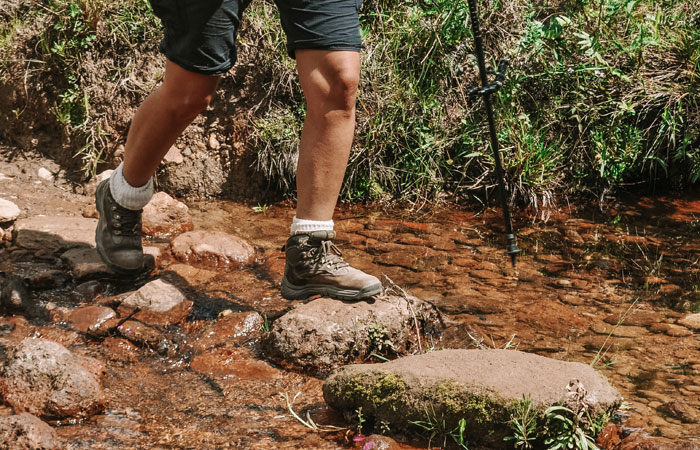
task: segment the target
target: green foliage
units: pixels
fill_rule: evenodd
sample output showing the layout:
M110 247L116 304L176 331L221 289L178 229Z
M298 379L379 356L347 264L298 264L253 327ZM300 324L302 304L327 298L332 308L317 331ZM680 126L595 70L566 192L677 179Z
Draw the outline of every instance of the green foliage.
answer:
M537 424L538 414L532 405L532 401L530 397L523 397L523 399L515 405L514 411L508 423L508 427L513 434L505 437L505 441L513 441L514 448L526 450L532 449L534 442L537 437Z
M591 190L599 194L626 184L685 187L700 179L700 107L697 94L700 76L700 3L679 1L621 0L542 2L505 0L480 7L488 60L493 66L501 56L513 60L506 83L494 98L504 162L512 199L546 209L558 194ZM366 0L361 18L365 46L356 138L342 195L351 201L391 197L416 201L451 196L458 199L493 189L493 161L481 104L467 102L467 89L478 84L466 3L446 0ZM299 108L294 102L285 108ZM293 180L293 171L284 176Z
M580 407L577 412L565 406L555 405L548 408L541 414L533 407L531 398L524 397L514 405L508 425L512 434L505 437L504 441L512 441L515 449L523 449L544 448L548 450L563 450L567 449L582 450L599 450L595 443L595 438L609 420L609 415L600 413L595 419L590 418L587 407Z
M411 421L410 423L420 429L428 438L428 447L431 448L431 442L436 439L442 440L442 447L446 447L448 438L449 438L464 450L468 450L467 442L465 434L467 424L465 418L461 418L455 427L451 429L447 424L445 417L437 417L433 410L432 414L426 412L425 420Z
M388 330L379 323L373 323L368 327L367 334L367 341L368 349L380 355L390 353L395 353L396 349L394 348L394 344L390 338Z

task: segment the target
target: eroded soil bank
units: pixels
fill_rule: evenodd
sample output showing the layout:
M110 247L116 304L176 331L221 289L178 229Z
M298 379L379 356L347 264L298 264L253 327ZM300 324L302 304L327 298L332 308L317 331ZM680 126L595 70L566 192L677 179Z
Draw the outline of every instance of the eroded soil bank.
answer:
M361 269L384 275L422 299L435 303L446 315L442 338L426 345L435 348L513 347L557 359L594 364L624 396L628 404L621 417L624 430L640 429L651 435L700 442L700 338L698 332L678 322L700 309L700 242L700 201L696 195L682 198L654 197L620 200L603 211L591 205L561 205L546 222L533 223L527 214L515 214L521 253L515 272L503 251L499 210L480 212L444 208L427 211L383 210L371 207L347 206L339 208L336 219L339 241L347 259ZM33 297L52 313L48 324L6 315L0 319L0 334L8 343L32 336L58 341L75 352L97 358L107 366L104 385L108 406L106 412L79 423L52 423L68 449L167 448L324 449L353 448L352 432L313 432L291 416L283 395L293 398L293 411L318 423L353 429L353 422L333 412L323 403L320 378L280 368L266 359L260 344L268 325L235 337L224 318L231 313L254 311L272 322L294 304L279 297L279 284L284 263L282 249L293 211L288 203L268 206L205 201L188 203L196 230L226 231L246 239L257 249L257 261L250 268L219 270L183 264L170 256L168 240L150 242L163 252L158 268L146 279L129 281L107 278L85 282L70 280L59 288L32 291ZM180 281L195 307L181 326L152 327L158 335L143 340L115 333L97 338L79 331L65 319L78 307L108 303L111 296L130 291L159 276ZM37 176L39 167L54 169L45 161L18 154L11 161L5 151L0 178L0 196L21 206L22 216L91 214L91 198L59 177L51 181ZM67 268L44 253L23 251L8 241L1 251L3 272L26 276L48 267L64 272ZM426 448L427 442L415 437L397 436L405 448ZM0 415L12 414L10 406L0 406Z

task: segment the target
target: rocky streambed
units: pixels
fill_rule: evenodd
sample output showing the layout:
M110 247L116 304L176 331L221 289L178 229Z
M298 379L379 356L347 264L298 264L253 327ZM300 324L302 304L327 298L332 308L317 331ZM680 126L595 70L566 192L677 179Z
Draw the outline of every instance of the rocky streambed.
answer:
M253 449L420 448L458 445L418 425L444 418L448 433L464 417L470 448L508 448L503 439L512 404L527 395L538 409L560 402L598 416L603 411L612 413L597 443L607 449L656 448L693 449L700 443L700 307L698 199L645 198L609 205L604 213L595 208L562 208L544 222L532 223L526 214L516 222L523 253L514 270L501 248L499 211L386 211L365 207L339 207L336 223L344 255L359 268L384 276L387 293L370 302L348 303L322 298L290 302L279 297L279 283L284 264L282 249L293 211L289 205L249 205L216 201L180 202L161 192L149 206L143 218L150 272L139 279L119 279L101 264L94 248L95 213L90 194L95 185L72 186L47 161L4 151L0 174L1 269L0 368L0 448L230 448Z

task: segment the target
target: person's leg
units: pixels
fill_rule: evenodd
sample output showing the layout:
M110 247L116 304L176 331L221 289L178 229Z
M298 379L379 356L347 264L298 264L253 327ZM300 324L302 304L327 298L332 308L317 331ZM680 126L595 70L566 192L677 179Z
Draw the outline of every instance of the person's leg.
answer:
M168 60L163 83L151 93L134 114L127 138L123 170L124 177L131 186L141 186L147 183L166 153L186 127L209 105L220 77L201 74L189 71Z
M209 103L216 87L219 77L190 72L167 60L164 81L139 107L133 118L127 139L124 163L120 165L110 178L101 183L96 192L96 205L100 215L96 231L96 247L104 262L115 272L126 274L138 273L143 268L143 251L141 241L141 211L152 196L152 176L164 156L180 134Z
M343 260L341 253L333 243L334 235L332 217L345 172L354 134L356 97L359 79L360 60L358 51L316 50L296 50L297 68L307 104L307 111L300 143L297 176L297 212L292 227L292 235L286 243L286 266L282 284L282 296L292 299L303 299L316 294L326 295L343 299L360 299L380 293L382 289L380 281L375 277L352 267Z
M297 174L297 218L318 221L331 221L345 172L353 138L355 122L355 104L360 72L360 62L359 53L354 51L304 50L296 50L296 56L298 73L306 101L307 110L299 148L299 154Z

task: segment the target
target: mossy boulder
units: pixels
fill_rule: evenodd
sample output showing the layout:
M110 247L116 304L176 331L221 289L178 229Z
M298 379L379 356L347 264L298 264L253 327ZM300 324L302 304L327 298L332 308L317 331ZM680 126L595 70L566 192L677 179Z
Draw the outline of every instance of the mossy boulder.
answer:
M454 428L462 418L466 420L468 437L476 441L501 442L507 431L507 423L517 403L528 396L537 411L542 412L551 405L560 404L577 407L570 402L582 403L594 417L616 410L622 400L620 394L610 385L606 378L586 364L560 361L513 350L444 350L425 354L407 357L381 364L349 365L331 374L323 386L324 399L332 408L342 411L354 412L361 407L364 415L371 417L400 429L408 428L414 422L440 422L448 429Z

